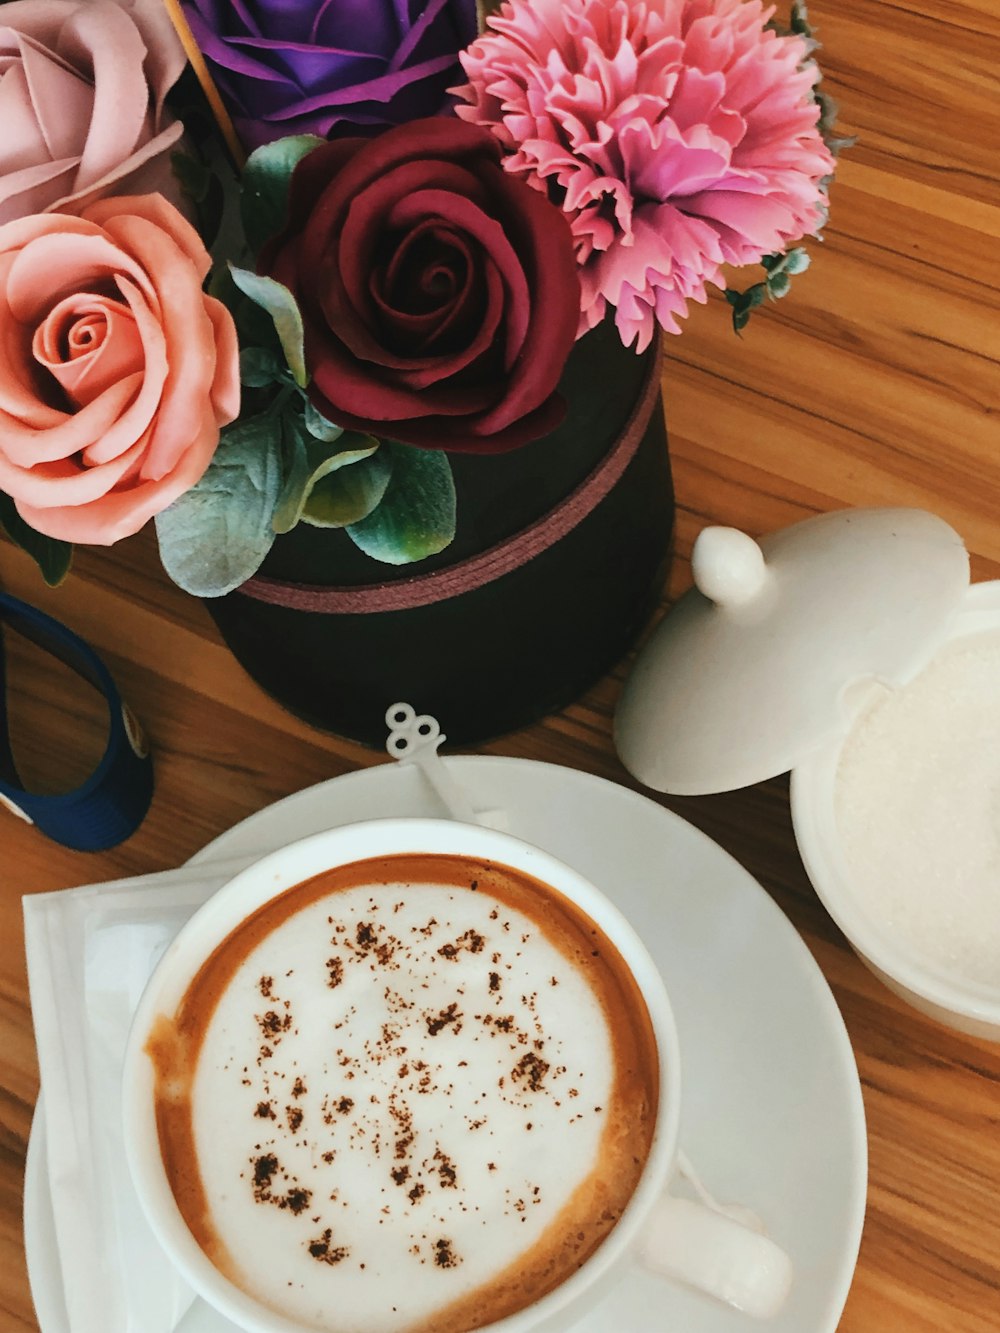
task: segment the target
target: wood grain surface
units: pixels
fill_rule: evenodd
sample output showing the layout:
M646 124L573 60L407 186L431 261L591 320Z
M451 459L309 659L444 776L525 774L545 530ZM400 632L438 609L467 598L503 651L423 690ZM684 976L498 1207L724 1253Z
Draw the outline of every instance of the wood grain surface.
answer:
M937 511L961 532L972 554L975 579L1000 578L1000 185L1000 11L995 0L814 0L809 15L819 30L827 89L841 104L841 126L859 138L839 169L827 237L787 299L757 316L737 340L720 300L694 310L682 337L669 340L662 374L679 508L675 554L664 604L688 587L692 539L706 522L733 524L758 534L814 513L847 505L918 505ZM245 815L310 784L380 760L376 754L305 727L264 696L233 661L201 605L173 588L158 566L150 532L110 549L81 552L67 584L46 591L25 557L0 541L0 586L67 621L102 653L150 734L158 766L153 810L137 835L116 851L90 857L59 849L13 817L0 820L0 1333L37 1329L25 1273L21 1227L21 1173L38 1083L23 958L20 895L173 866ZM860 965L818 902L797 856L789 815L786 778L714 798L664 800L742 860L793 921L821 966L844 1013L862 1078L871 1143L868 1213L857 1273L841 1324L844 1333L996 1333L1000 1328L1000 1047L960 1036L908 1010ZM38 779L58 765L83 775L102 742L99 711L76 720L70 678L39 654L15 651L10 706L21 755ZM484 747L485 752L558 762L634 786L612 750L611 718L627 664L562 713Z

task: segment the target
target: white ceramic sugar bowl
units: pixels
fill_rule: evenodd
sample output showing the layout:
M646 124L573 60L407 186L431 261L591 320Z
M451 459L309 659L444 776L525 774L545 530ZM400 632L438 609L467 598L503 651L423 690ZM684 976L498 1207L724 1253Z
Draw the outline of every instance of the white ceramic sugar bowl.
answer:
M896 697L958 645L977 644L1000 635L1000 581L970 586L968 557L960 536L941 519L925 511L907 509L852 509L823 514L755 541L733 528L707 528L700 534L691 557L695 585L662 621L640 654L622 695L615 721L615 741L624 764L640 781L659 791L691 796L737 789L791 770L792 819L799 851L816 892L860 957L890 988L918 1009L959 1030L1000 1041L1000 956L994 977L975 979L929 950L872 905L870 885L863 891L857 861L848 859L838 815L838 774L855 730L865 722L875 697ZM947 886L942 888L942 918L954 909Z

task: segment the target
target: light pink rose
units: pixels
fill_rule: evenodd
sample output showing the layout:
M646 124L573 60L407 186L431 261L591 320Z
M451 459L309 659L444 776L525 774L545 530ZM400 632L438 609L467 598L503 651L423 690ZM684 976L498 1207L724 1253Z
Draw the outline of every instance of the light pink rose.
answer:
M78 215L38 214L0 226L0 484L29 526L48 536L73 542L108 545L135 532L201 478L218 444L220 427L235 418L239 409L238 347L233 321L223 304L201 291L211 261L195 230L161 195L100 200Z
M14 0L0 8L0 224L30 214L56 210L79 212L88 202L111 193L139 194L158 190L177 203L180 192L171 172L170 155L184 127L165 111L162 98L185 66L184 55L161 0Z

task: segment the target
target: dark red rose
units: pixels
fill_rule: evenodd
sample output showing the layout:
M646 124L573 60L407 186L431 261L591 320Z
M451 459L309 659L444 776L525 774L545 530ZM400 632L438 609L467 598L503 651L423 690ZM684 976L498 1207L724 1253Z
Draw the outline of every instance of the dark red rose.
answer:
M547 433L561 421L565 405L555 389L579 326L580 288L570 229L564 216L546 197L503 170L498 143L488 131L449 118L412 121L372 139L346 139L321 145L299 163L291 183L288 227L261 253L259 270L289 287L302 309L311 398L319 411L331 421L416 445L456 451L489 453L509 450Z

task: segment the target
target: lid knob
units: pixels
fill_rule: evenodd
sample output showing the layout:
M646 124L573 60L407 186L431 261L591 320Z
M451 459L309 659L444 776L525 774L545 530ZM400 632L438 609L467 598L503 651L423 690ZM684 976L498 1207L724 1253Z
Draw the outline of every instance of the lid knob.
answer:
M755 599L767 583L769 575L762 550L756 541L738 529L712 525L702 530L695 541L691 557L694 582L699 591L714 603L723 607L742 605Z

